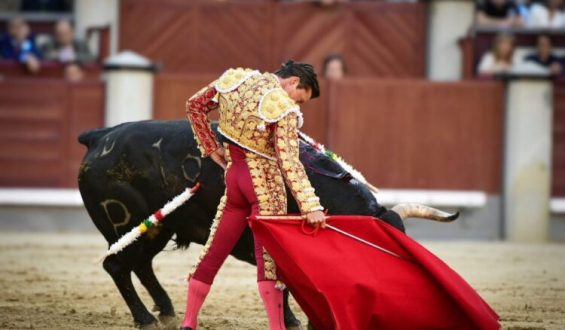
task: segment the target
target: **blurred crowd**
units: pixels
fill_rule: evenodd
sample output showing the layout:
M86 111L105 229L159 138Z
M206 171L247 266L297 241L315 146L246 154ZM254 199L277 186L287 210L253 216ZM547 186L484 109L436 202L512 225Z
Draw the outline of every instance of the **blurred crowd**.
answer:
M9 12L14 12L18 11L27 12L69 12L72 10L74 2L73 0L0 0L0 11Z
M564 0L482 0L478 2L477 8L476 25L483 27L524 28L547 29L565 29L565 15Z
M494 40L490 51L483 55L478 65L478 74L483 75L489 75L509 73L532 74L563 76L565 72L565 50L555 50L553 46L552 34L565 32L565 0L482 0L477 3L477 9L475 26L481 28L494 28L503 30ZM517 47L516 37L512 33L518 31L529 31L540 31L536 38L535 50Z
M42 63L59 63L63 65L65 77L71 81L77 81L82 79L84 75L82 65L91 62L95 60L91 53L87 44L83 41L76 38L74 29L70 21L64 20L60 20L55 23L52 35L44 42L40 45L37 44L36 36L30 28L29 24L21 17L15 17L9 21L7 32L0 36L0 60L22 63L31 74L38 73L41 69Z
M554 48L555 35L565 38L565 0L478 0L474 27L492 29L503 32L495 38L489 51L482 55L477 67L478 75L490 75L508 73L530 73L546 75L565 76L565 49ZM63 68L65 78L71 81L78 81L84 79L84 65L96 61L86 42L77 38L72 23L64 18L55 23L52 33L46 38L38 38L24 18L16 16L7 23L6 33L0 33L0 60L16 62L24 66L29 73L34 74L40 72L42 67L49 63L59 63ZM0 9L9 7L18 12L30 11L68 13L72 12L73 0L0 0ZM339 79L344 76L347 70L344 58L338 54L329 54L323 62L322 75L330 80ZM531 40L528 47L519 47L518 38L513 33L525 31L540 31L535 48L531 46ZM354 1L356 0L278 0L285 1L322 3L327 5ZM387 0L391 2L413 2L416 0Z

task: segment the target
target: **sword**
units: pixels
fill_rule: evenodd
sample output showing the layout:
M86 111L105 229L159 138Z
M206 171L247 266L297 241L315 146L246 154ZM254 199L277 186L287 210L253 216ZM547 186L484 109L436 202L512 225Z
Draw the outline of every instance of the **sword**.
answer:
M352 234L347 232L332 225L326 223L324 227L341 234L347 237L369 246L380 251L399 258L408 261L412 262L412 260L406 257L400 255L378 245ZM279 216L273 215L258 215L253 218L260 220L288 220L303 221L307 218L304 216L293 216L283 215Z

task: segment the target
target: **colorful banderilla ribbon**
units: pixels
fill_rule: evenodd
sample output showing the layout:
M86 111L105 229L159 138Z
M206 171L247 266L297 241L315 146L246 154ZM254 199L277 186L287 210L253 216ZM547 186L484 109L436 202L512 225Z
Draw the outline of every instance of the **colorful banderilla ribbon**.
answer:
M140 224L124 235L117 241L111 245L105 255L100 258L100 261L104 260L106 257L119 252L132 243L145 233L146 233L148 229L160 223L164 218L191 198L200 187L200 183L197 182L195 186L191 188L188 188L168 202L160 209L144 220Z

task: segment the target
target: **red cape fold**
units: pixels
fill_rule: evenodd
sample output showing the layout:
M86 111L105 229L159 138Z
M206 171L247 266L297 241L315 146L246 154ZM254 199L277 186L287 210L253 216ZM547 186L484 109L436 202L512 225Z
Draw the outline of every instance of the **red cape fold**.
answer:
M418 329L499 329L498 316L467 282L441 260L415 241L386 223L370 216L330 216L326 222L331 225L401 256L394 256L327 228L321 229L314 235L305 233L300 220L264 220L250 219L251 228L275 261L279 275L317 330L334 329L352 330L375 329L413 330Z

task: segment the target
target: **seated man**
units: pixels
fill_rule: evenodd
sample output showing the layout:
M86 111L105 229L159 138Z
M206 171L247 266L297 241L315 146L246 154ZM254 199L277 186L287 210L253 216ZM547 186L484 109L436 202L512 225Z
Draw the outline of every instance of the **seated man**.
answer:
M537 40L537 52L530 54L525 57L525 62L533 62L543 67L548 69L551 75L560 75L562 72L562 60L553 54L552 47L552 42L549 36L545 35L540 35Z
M14 60L25 65L29 72L34 73L38 72L40 68L40 62L41 54L36 45L35 36L30 31L30 27L24 19L20 17L16 17L9 22L8 33L0 38L0 58Z
M509 0L481 0L477 5L476 25L482 27L498 27L505 28L522 26L522 19L518 12L518 10L513 1Z
M81 62L81 63L94 61L86 42L75 39L74 30L70 22L66 20L61 20L56 23L54 32L55 37L52 41L46 44L42 49L45 59L56 61L61 63L76 62Z

